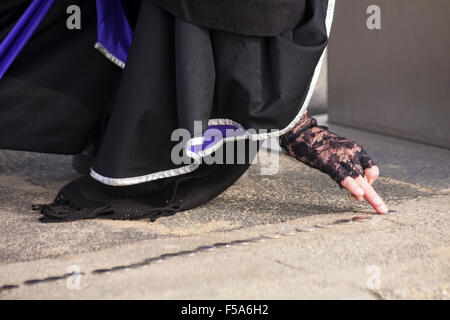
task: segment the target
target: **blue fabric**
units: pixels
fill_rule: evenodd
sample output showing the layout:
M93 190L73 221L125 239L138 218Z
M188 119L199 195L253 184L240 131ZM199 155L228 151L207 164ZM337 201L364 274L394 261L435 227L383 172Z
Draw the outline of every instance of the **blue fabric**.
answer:
M133 31L126 15L121 0L96 0L97 8L98 30L98 42L102 44L114 57L125 63L126 63L133 36Z
M190 147L190 151L197 154L221 142L221 140L233 137L241 136L245 135L245 131L243 128L236 125L208 125L208 126L205 132L203 132L203 140L204 140L202 144L194 144Z
M28 42L54 3L54 0L34 0L30 5L11 31L0 45L0 80Z
M121 0L97 0L98 34L98 42L102 44L109 52L113 56L123 62L126 63L133 36L133 32L128 20L124 9ZM13 28L0 45L0 79L1 79L31 38L36 30L44 19L54 3L54 0L33 0L30 5Z

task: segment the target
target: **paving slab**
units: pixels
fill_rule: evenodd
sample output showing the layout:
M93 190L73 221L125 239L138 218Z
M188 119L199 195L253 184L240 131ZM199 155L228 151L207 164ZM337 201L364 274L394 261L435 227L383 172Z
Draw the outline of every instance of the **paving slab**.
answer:
M441 207L448 204L449 196L434 196L431 202L429 198L420 198L412 203L406 202L393 206L399 213L394 216L368 215L373 218L368 222L336 226L332 229L317 229L313 232L299 232L292 236L285 236L264 242L200 253L192 257L167 258L160 263L156 261L145 266L132 267L142 261L207 245L275 233L281 230L290 230L298 226L315 225L355 216L353 212L301 217L284 223L255 226L226 232L216 231L200 235L183 236L182 241L175 237L147 240L94 252L0 265L3 283L17 288L0 291L0 297L7 299L40 298L91 299L338 299L448 299L450 287L450 247L448 211L443 211ZM64 275L74 265L84 274L56 282L26 283L32 280ZM98 274L98 269L110 271Z
M367 299L438 298L447 299L450 281L450 232L449 165L450 151L389 137L331 125L332 130L361 142L381 167L382 176L374 186L398 214L390 216L375 215L367 205L350 201L345 191L323 174L281 154L277 175L261 176L261 166L255 164L243 178L212 202L196 209L152 222L95 220L56 224L43 224L38 221L39 215L29 209L31 204L49 202L64 184L77 177L71 168L71 157L0 150L0 275L0 287L10 284L19 288L0 290L0 298L163 298L360 298ZM246 239L283 230L291 230L300 225L313 225L351 217L357 215L373 217L368 223L358 223L296 234L265 242L165 261L161 264L152 264L145 268L135 268L98 275L92 271L135 264L158 255L188 250L218 242ZM84 273L80 290L67 289L67 279L27 285L26 281L64 275L72 264L78 266ZM381 287L373 290L367 282L371 274L381 271Z

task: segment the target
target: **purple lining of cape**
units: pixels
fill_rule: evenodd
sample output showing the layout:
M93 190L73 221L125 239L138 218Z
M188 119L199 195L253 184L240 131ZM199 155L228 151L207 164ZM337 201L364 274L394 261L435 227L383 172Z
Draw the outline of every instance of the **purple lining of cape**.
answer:
M54 0L34 0L13 28L0 45L0 80L30 39L54 3Z
M209 125L206 130L203 134L203 145L193 145L189 148L191 152L198 153L212 147L224 139L245 134L242 128L232 125Z
M97 41L115 58L125 63L127 60L128 53L132 42L133 32L126 15L121 0L97 0L98 39ZM54 3L54 0L33 0L25 12L6 37L0 44L0 79L1 79L26 45L48 13Z
M133 37L133 31L130 25L122 4L122 0L96 0L97 12L97 16L98 26L97 30L98 34L98 41L103 47L107 49L109 53L122 62L126 64L129 50L130 49Z

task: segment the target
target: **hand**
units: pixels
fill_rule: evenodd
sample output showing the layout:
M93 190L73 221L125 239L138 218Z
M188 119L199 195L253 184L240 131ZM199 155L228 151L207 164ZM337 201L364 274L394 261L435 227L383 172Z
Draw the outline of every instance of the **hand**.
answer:
M384 214L388 213L388 209L382 199L375 191L371 185L379 177L379 169L361 146L354 141L339 136L334 133L329 131L327 127L322 126L318 126L316 120L310 117L305 113L295 127L280 138L280 145L287 154L306 164L327 174L340 185L353 194L357 200L361 201L365 199L378 213Z
M365 177L359 176L357 178L353 178L349 176L344 179L340 184L351 193L358 201L362 201L364 198L379 214L384 214L388 213L388 208L382 199L373 188L371 185L377 179L379 175L379 171L378 167L374 165L370 168L364 170Z

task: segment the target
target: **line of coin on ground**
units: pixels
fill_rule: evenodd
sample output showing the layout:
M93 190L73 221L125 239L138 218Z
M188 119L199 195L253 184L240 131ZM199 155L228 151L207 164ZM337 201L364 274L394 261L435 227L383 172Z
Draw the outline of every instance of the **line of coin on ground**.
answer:
M127 271L133 269L149 267L152 264L158 264L170 259L181 257L191 257L200 253L211 252L217 249L225 249L237 246L245 246L254 243L262 243L268 241L268 240L279 239L285 236L292 236L302 232L312 232L319 228L320 229L329 229L333 228L337 225L350 225L354 223L362 223L371 220L372 218L368 216L357 216L350 219L341 219L331 223L320 223L313 226L299 226L291 230L282 230L275 233L266 234L256 237L240 240L235 240L230 242L216 243L209 245L201 246L193 250L189 250L172 253L163 254L159 256L145 259L140 262L128 265L118 266L103 269L99 269L92 271L92 274L97 275L111 274L112 272L123 271ZM54 276L41 279L33 279L22 282L22 285L27 286L37 285L41 283L60 282L73 276L86 275L83 273L67 273L61 276ZM19 288L21 285L5 285L0 288L0 292ZM392 215L398 213L391 209L388 214Z

